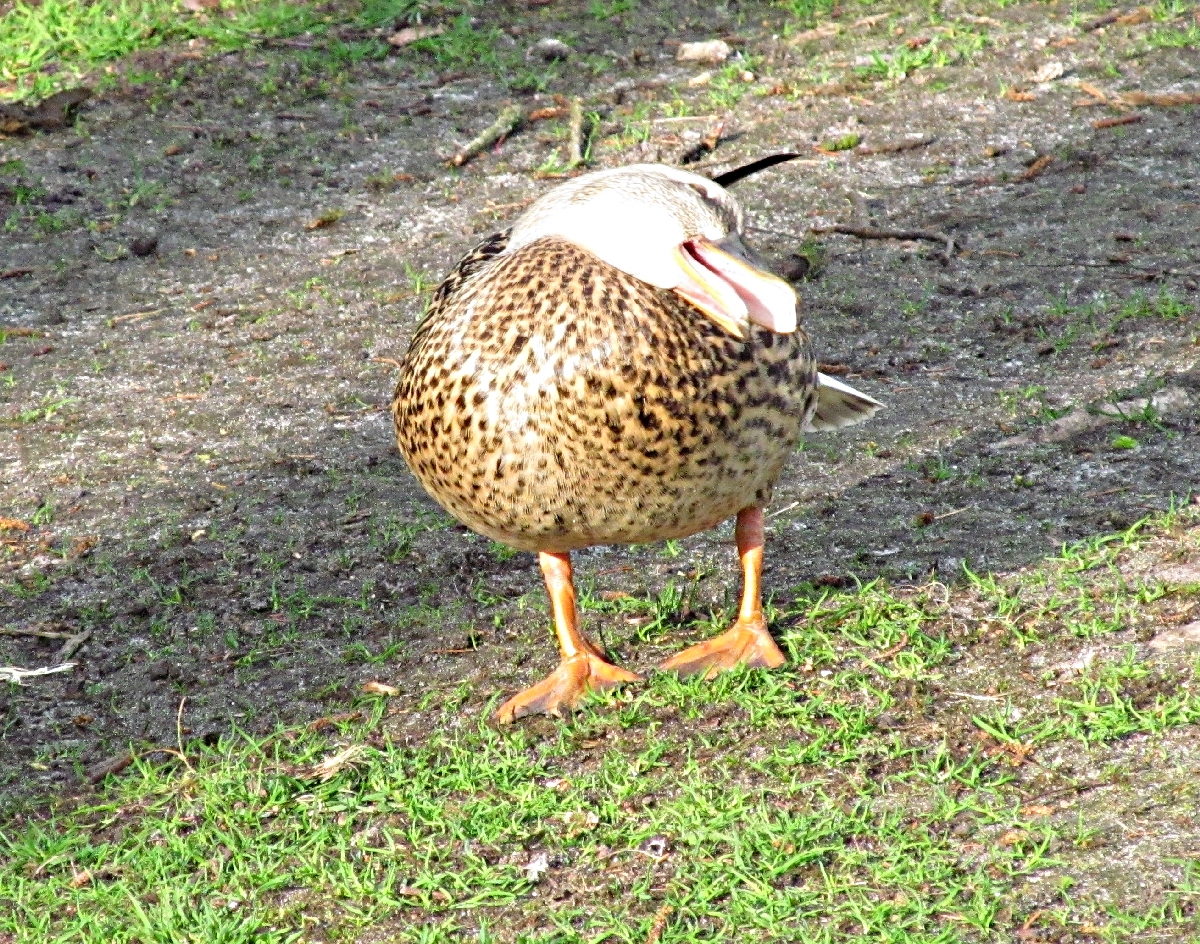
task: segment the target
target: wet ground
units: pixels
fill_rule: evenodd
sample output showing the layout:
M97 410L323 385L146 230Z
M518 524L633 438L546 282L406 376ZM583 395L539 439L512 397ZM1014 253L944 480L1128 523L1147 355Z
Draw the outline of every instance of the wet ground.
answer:
M383 680L414 700L464 684L468 712L541 676L553 663L536 563L457 527L419 490L394 449L387 409L394 374L431 287L465 250L554 183L567 153L564 95L584 97L595 167L700 154L694 168L717 171L786 147L807 155L739 185L760 249L798 278L808 325L828 370L884 401L888 409L863 428L806 439L780 482L771 510L766 588L782 604L805 582L960 580L965 570L1008 572L1049 556L1065 542L1119 529L1191 496L1200 468L1200 123L1194 106L1136 99L1200 91L1200 50L1166 40L1195 29L1193 13L1095 29L1065 4L1012 5L982 14L901 11L871 22L843 10L826 36L801 33L778 6L647 3L608 16L618 4L491 4L434 54L410 47L380 61L353 62L303 38L213 58L197 46L155 52L117 69L115 87L84 103L74 129L0 140L2 370L0 666L75 668L0 689L0 797L11 803L77 791L128 749L339 713L364 681ZM667 546L579 553L576 572L591 594L661 599L667 586L687 588L672 626L730 600L738 589L728 528ZM513 99L530 111L557 109L455 171L444 162ZM588 623L636 669L649 668L665 644L633 645L623 616L592 614ZM677 42L723 36L736 52L721 66L676 63ZM953 240L879 240L819 231L834 225L939 232ZM544 36L564 39L574 51L562 62L523 52ZM901 66L933 44L946 63ZM715 151L696 147L719 120L725 127Z

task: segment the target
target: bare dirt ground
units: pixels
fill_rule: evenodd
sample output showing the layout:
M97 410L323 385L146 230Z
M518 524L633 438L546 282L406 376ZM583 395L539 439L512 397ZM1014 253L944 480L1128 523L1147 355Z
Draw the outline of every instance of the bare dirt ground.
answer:
M988 43L903 77L870 73L872 52L940 36L925 10L901 9L873 23L844 11L839 34L784 40L785 13L765 4L647 3L603 17L585 3L487 4L473 26L497 48L522 50L551 35L575 50L561 63L523 57L531 76L513 84L483 65L449 66L416 49L379 61L334 64L300 41L212 58L196 48L159 51L118 69L116 87L84 104L74 129L0 140L0 210L13 222L0 237L1 484L5 555L0 566L0 665L53 666L65 641L89 630L68 671L0 689L0 798L19 805L86 788L87 775L133 746L196 738L338 713L366 680L388 681L412 703L461 685L467 712L540 676L552 665L537 565L456 527L420 490L395 452L387 409L394 372L432 284L465 250L554 183L552 150L566 156L566 118L536 120L458 171L444 161L513 99L532 111L577 94L595 116L594 165L680 160L722 118L723 139L693 167L718 171L783 148L806 156L739 185L759 246L800 281L807 325L829 369L888 404L870 425L804 442L775 494L765 583L778 602L811 581L962 579L964 570L1007 572L1048 557L1065 542L1115 530L1191 496L1200 468L1200 119L1194 106L1076 104L1098 96L1200 91L1200 50L1151 44L1157 21L1087 30L1066 3L1015 5L966 16ZM722 529L668 548L598 549L578 555L578 574L591 591L657 598L670 583L689 586L674 625L737 592L729 535ZM666 645L633 645L621 617L592 615L589 622L637 670L648 668ZM941 231L955 242L865 240L816 230L837 224ZM736 51L717 67L677 63L675 42L721 37ZM982 649L970 674L1010 671ZM817 149L852 133L862 140L853 150ZM1050 82L1033 81L1049 62L1064 67ZM1096 412L1119 400L1123 417Z

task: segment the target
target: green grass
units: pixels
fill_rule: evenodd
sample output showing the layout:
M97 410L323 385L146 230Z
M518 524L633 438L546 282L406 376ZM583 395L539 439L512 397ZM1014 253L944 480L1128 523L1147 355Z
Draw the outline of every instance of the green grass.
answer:
M654 675L646 685L594 699L575 717L496 730L484 720L497 702L474 694L471 682L389 701L365 695L323 730L281 729L266 738L235 734L208 748L195 745L144 755L93 798L9 817L0 842L0 941L227 942L388 941L644 942L657 926L660 942L791 941L921 944L1010 940L1027 925L1091 940L1185 939L1197 929L1187 905L1200 890L1200 868L1186 864L1166 896L1126 910L1071 890L1089 868L1075 853L1097 841L1083 813L1051 817L1029 799L1020 764L1047 748L1086 751L1094 769L1129 736L1158 737L1200 721L1197 665L1144 663L1131 648L1051 687L1024 681L1006 667L1019 653L1154 621L1176 591L1123 575L1122 566L1149 547L1197 545L1196 513L1189 509L1075 546L1033 568L1012 575L977 575L964 587L867 585L839 592L802 587L771 618L791 661L780 672L738 671L705 683ZM579 598L591 617L644 614L660 624L643 638L697 630L668 618L691 603L671 585L654 599L601 599L584 587ZM961 703L943 691L955 663L993 658L1000 693Z
M40 97L76 80L89 70L140 50L189 39L204 39L220 52L250 46L267 38L286 37L309 31L319 36L334 22L346 22L366 29L388 26L420 12L427 5L421 0L363 0L338 11L336 17L320 4L277 0L222 0L220 11L199 16L189 13L172 0L114 0L91 3L80 0L44 0L40 4L19 0L0 19L0 98ZM387 51L376 40L377 55ZM334 41L339 50L347 46Z

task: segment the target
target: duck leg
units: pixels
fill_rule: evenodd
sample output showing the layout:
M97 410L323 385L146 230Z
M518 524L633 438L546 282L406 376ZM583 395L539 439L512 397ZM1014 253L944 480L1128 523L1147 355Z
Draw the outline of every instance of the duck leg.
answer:
M683 675L699 674L708 679L739 664L757 668L775 668L785 663L786 659L768 631L761 607L761 580L764 540L764 516L761 507L742 509L737 516L736 537L744 578L743 594L738 619L729 630L711 639L688 648L660 664L661 671L675 671Z
M507 724L527 714L544 714L559 715L565 710L572 710L588 691L601 690L628 682L640 681L641 677L607 662L599 648L579 630L569 553L553 553L541 552L539 560L551 602L561 657L560 665L546 678L511 698L500 707L495 716L497 723Z

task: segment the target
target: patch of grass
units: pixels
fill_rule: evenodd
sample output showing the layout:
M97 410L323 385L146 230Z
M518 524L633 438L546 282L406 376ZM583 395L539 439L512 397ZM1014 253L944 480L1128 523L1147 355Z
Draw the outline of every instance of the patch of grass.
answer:
M725 111L734 108L752 88L744 79L747 74L752 76L761 61L761 57L749 57L744 60L724 66L712 77L708 87L708 98L712 109Z
M632 11L636 6L636 0L590 0L588 8L590 15L597 20L606 20L621 14Z
M281 729L264 738L234 733L213 746L185 745L185 755L145 755L91 799L9 817L0 839L0 939L23 943L62 940L268 942L371 939L405 942L644 942L655 927L663 944L735 940L949 944L1012 940L1034 925L1113 941L1189 934L1200 871L1189 863L1158 903L1125 911L1073 887L1095 864L1074 853L1093 844L1096 832L1082 814L1052 815L1038 803L1051 767L1023 780L1026 762L1048 744L1088 751L1086 767L1115 782L1126 773L1104 751L1135 734L1153 737L1200 722L1199 665L1144 663L1132 646L1046 688L1005 670L1000 695L962 691L974 677L956 671L972 649L1069 641L1089 618L1123 628L1152 620L1171 595L1160 585L1127 576L1129 558L1163 541L1195 546L1198 511L1190 506L1122 531L1063 547L1058 555L1017 574L979 574L963 587L867 584L842 590L799 586L770 618L790 662L778 672L737 670L707 681L656 674L644 685L594 697L573 717L497 730L485 720L500 696L479 692L476 681L422 684L412 696L360 696L321 729ZM692 607L689 587L669 585L659 594L607 598L581 586L580 606L596 613L656 615L664 629ZM347 651L371 663L395 658L397 644ZM380 523L380 536L390 543L403 522ZM423 619L443 627L447 614L431 610Z
M45 394L38 405L22 411L16 414L15 423L10 422L4 425L25 425L48 421L66 407L77 402L77 398L64 396L61 390L53 394Z
M476 29L470 16L464 13L453 20L447 30L440 35L420 40L408 47L415 51L429 53L438 65L444 68L464 68L489 63L494 64L496 56L495 43L499 36L499 30L495 28Z
M113 0L93 3L82 0L43 0L39 3L18 0L0 19L0 81L12 86L0 94L0 98L40 97L77 80L90 69L147 48L190 39L204 39L217 50L226 51L252 46L265 38L286 37L308 32L322 37L331 23L346 22L367 28L388 26L414 18L429 6L424 0L364 0L337 11L316 3L293 3L280 0L224 0L219 9L198 16L187 12L172 0ZM343 64L387 50L379 42L347 43L334 39L324 54Z
M1163 27L1157 29L1147 37L1147 42L1151 49L1189 49L1200 48L1200 24L1193 23L1181 28Z
M968 29L946 28L941 34L919 45L908 43L896 47L890 52L875 51L871 53L872 63L855 69L862 78L901 81L920 68L942 68L969 58L987 46L989 39L985 33Z
M788 15L796 20L800 26L811 26L819 16L832 12L836 5L835 0L776 0L775 5L785 11Z
M1126 301L1117 312L1110 326L1110 331L1123 321L1151 317L1157 317L1169 320L1183 319L1193 312L1193 306L1175 297L1165 286L1156 296L1151 296L1144 292L1137 292Z
M822 150L834 152L850 150L858 146L861 140L861 136L856 133L849 133L839 137L825 140L821 144Z

